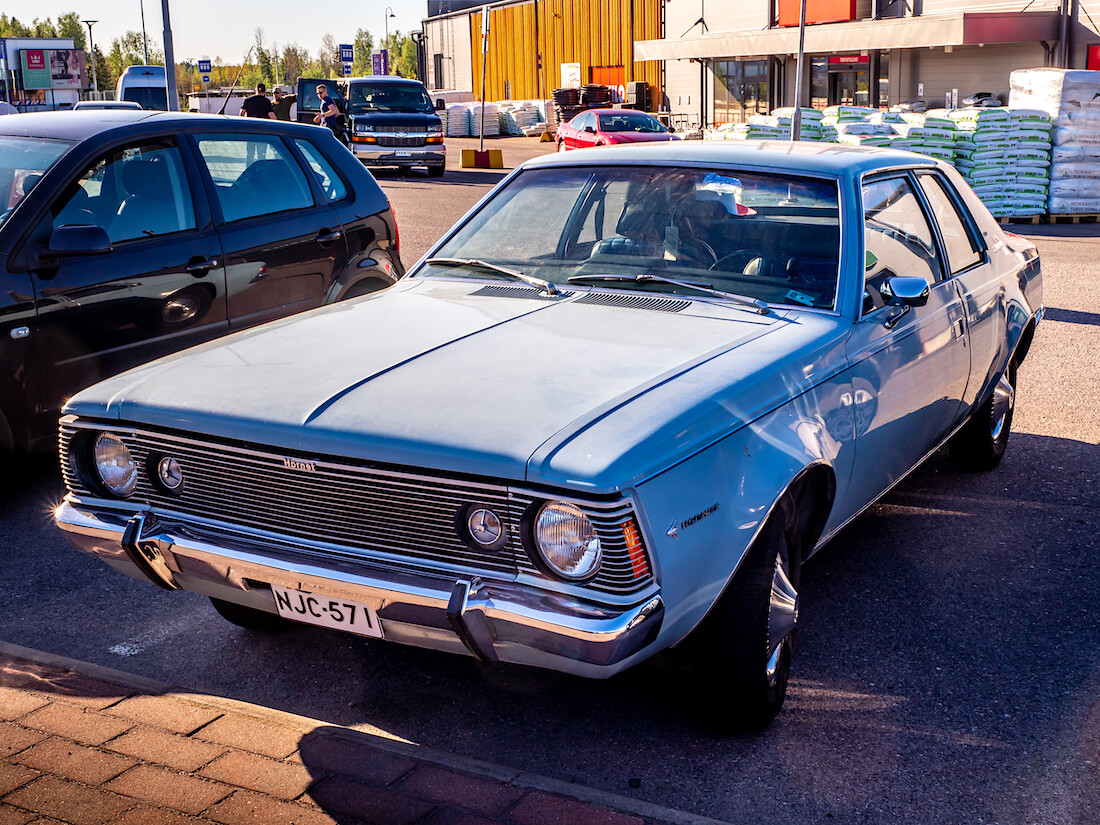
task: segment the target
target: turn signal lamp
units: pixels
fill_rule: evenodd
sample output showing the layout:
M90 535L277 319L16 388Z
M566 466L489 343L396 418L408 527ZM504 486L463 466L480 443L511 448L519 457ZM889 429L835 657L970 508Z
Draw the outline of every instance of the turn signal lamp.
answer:
M650 573L649 565L643 548L639 531L633 519L629 519L622 526L622 531L632 568L635 578L640 579L647 577Z

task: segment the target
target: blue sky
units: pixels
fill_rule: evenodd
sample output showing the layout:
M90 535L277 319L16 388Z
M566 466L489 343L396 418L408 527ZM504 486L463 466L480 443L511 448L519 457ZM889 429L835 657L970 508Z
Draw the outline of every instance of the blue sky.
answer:
M332 34L338 43L352 43L356 29L366 28L379 40L384 34L388 7L396 17L388 20L390 32L397 30L404 32L419 29L426 14L426 1L380 3L375 0L327 0L315 3L292 0L238 0L223 1L189 0L185 3L169 3L170 21L177 60L221 57L227 64L240 61L253 43L255 28L262 27L266 46L296 43L315 55L325 34ZM108 51L112 41L128 30L141 31L141 6L144 5L145 27L148 36L159 45L163 39L162 0L2 0L0 10L26 24L37 18L55 18L73 10L83 19L99 20L93 27L94 41L101 51Z

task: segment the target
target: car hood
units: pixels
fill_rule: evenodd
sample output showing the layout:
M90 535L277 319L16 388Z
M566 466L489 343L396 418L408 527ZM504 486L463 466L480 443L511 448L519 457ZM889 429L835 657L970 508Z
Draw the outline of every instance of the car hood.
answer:
M775 360L775 348L761 343L790 323L774 313L765 316L728 304L669 299L653 309L631 308L635 295L581 292L553 300L527 288L462 281L415 279L363 298L282 320L180 353L105 381L73 397L65 411L87 417L110 418L262 444L312 455L335 455L507 479L601 490L622 489L693 448L693 443L731 425L730 409L749 410L744 404L715 403L715 388ZM622 412L648 395L646 422L618 426L632 417ZM670 445L641 442L653 434L672 431ZM569 445L584 433L582 453L572 457ZM721 367L700 367L742 351ZM699 374L691 381L673 379L695 371Z

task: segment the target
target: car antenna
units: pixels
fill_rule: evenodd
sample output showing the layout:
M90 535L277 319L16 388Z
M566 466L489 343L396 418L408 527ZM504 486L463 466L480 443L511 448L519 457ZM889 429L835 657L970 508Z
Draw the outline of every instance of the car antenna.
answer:
M250 46L245 58L231 87L227 93L218 112L219 116L225 113L226 106L230 97L235 89L243 71L249 60L251 52L254 46Z

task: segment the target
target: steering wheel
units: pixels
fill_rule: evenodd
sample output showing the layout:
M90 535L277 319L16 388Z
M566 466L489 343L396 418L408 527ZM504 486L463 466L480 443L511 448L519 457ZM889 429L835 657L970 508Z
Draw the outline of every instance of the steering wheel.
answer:
M769 259L767 254L759 250L744 248L735 251L719 258L710 266L710 270L718 270L732 272L738 272L748 275L759 275L766 274Z
M712 247L708 244L700 240L687 240L681 244L678 254L678 258L685 258L696 264L709 270L713 270L717 264L718 258Z

